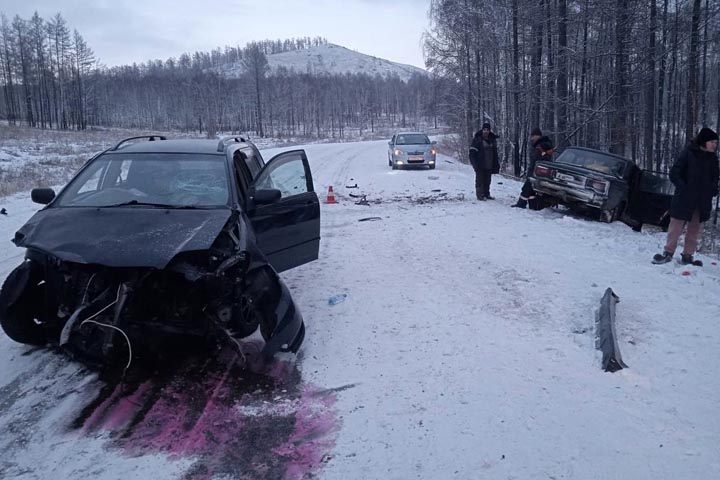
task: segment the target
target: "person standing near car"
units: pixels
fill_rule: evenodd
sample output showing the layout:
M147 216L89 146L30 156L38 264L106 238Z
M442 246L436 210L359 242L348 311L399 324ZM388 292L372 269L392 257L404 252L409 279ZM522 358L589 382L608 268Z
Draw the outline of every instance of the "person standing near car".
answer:
M499 173L499 158L496 140L499 137L491 131L491 127L489 123L484 123L481 130L475 133L471 144L469 156L471 164L475 172L476 177L475 186L477 199L482 201L495 199L490 194L491 177L493 173Z
M718 134L709 128L701 128L695 140L680 155L670 170L670 178L676 189L670 207L670 221L666 243L663 253L653 256L653 264L663 264L671 261L683 230L687 226L681 263L702 266L702 262L693 258L696 250L701 229L701 224L709 219L712 209L712 198L718 194L719 169L717 152L718 142Z
M525 208L529 205L532 210L540 210L539 199L531 184L529 177L534 172L535 166L538 161L552 161L553 146L551 141L548 136L543 136L539 126L532 130L530 137L532 147L529 154L529 161L526 173L526 180L522 187L520 196L516 203L511 207Z

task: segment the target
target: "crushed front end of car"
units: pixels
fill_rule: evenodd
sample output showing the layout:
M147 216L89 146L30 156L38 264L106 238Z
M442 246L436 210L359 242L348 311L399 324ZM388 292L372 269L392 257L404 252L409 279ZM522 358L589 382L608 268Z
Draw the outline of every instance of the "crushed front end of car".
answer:
M150 358L161 356L189 339L200 340L211 346L229 344L241 348L238 340L252 335L258 328L265 341L262 356L267 360L280 351L297 352L304 338L303 320L285 285L255 244L249 221L242 212L234 210L96 209L50 209L39 212L17 232L14 243L27 249L26 260L9 275L0 292L0 324L8 336L18 342L35 345L59 345L72 354L96 365L129 365L133 358ZM126 222L131 214L133 222Z

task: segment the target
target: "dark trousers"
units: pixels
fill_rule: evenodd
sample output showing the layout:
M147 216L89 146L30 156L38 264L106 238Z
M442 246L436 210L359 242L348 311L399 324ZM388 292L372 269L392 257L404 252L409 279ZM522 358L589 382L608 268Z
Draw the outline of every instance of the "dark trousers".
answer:
M475 187L476 189L476 196L478 199L485 198L490 196L490 189L492 173L492 169L475 169L476 177Z
M538 196L532 187L530 180L529 179L523 184L520 197L514 207L525 208L529 205L530 209L535 210L539 210L543 208L543 201L542 196Z
M536 196L536 194L533 188L532 187L530 180L526 180L522 187L521 194L521 199L525 200L527 201Z

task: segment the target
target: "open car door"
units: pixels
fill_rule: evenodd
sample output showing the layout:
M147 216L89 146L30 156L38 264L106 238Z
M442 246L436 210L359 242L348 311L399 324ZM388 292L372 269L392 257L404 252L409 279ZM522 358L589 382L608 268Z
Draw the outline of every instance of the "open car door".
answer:
M248 192L248 198L246 203L249 207L248 215L253 225L258 245L276 271L281 272L318 259L320 235L320 210L319 201L314 189L309 164L304 150L295 150L282 153L272 158L259 173Z
M653 224L666 228L669 218L668 213L674 191L674 186L666 173L642 170L631 193L629 205L626 213L637 222Z

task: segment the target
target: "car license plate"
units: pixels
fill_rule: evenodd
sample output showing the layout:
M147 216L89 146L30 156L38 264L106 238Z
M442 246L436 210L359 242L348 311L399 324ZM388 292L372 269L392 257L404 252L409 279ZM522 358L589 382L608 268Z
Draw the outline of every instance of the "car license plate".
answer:
M422 157L409 157L409 161L422 161L425 159Z
M575 178L571 175L560 173L559 172L555 174L557 179L566 181L573 182L575 181Z

